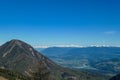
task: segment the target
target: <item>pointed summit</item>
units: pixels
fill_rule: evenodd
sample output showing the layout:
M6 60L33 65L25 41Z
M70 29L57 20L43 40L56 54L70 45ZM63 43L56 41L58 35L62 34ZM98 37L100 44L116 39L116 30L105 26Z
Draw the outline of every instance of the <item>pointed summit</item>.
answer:
M33 46L31 46L28 44L20 40L14 39L11 40L7 42L9 45L17 45L23 47L25 45L29 45L31 47ZM6 43L5 42L5 44L6 44Z
M18 44L21 43L19 44L26 43L22 41L17 39L13 39L9 41L6 43L13 44Z
M40 53L36 51L33 47L26 43L22 41L14 39L14 40L9 41L4 44L0 47L0 67L3 68L11 70L17 71L24 74L28 76L29 76L33 75L30 73L33 73L39 70L40 68L41 70L41 72L45 72L41 74L43 75L46 74L50 75L47 73L49 73L48 65L47 61L50 61L48 62L54 64L53 62L48 59ZM50 63L49 65L51 65Z
M11 43L21 45L23 43L25 43L21 41L16 39L14 39L9 42Z
M1 51L2 49L1 53L2 51L3 55L2 57L5 57L10 55L10 53L13 54L13 50L14 52L15 50L17 55L18 51L20 52L20 51L24 51L24 54L34 56L40 54L32 48L33 47L28 44L22 41L15 39L12 40L7 42L8 43L3 44L1 48L0 49ZM17 50L17 51L16 52L16 50ZM23 53L21 53L21 54L22 54ZM36 53L37 53L37 54L36 55Z
M22 42L22 41L17 39L13 39L9 42Z

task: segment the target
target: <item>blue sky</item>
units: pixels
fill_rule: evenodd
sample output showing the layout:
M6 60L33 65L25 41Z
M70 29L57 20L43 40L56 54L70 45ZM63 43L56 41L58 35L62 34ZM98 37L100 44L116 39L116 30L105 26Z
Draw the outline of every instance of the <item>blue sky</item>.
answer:
M34 46L43 45L67 45L72 44L84 46L97 45L102 45L119 46L120 44L120 4L119 6L120 2L119 0L42 0L3 0L5 1L0 1L0 44L2 44L7 41L13 39L19 39L27 42Z

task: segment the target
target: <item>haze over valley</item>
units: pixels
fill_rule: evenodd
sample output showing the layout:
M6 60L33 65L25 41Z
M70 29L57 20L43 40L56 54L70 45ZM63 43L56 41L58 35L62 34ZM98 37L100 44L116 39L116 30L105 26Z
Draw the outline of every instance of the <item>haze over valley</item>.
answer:
M48 57L60 65L66 67L78 69L82 69L95 70L99 72L100 70L100 72L104 72L109 74L112 73L110 74L115 74L120 73L120 48L118 47L86 47L82 48L74 47L49 47L51 48L47 48L40 50L40 48L37 48L38 51L41 52Z

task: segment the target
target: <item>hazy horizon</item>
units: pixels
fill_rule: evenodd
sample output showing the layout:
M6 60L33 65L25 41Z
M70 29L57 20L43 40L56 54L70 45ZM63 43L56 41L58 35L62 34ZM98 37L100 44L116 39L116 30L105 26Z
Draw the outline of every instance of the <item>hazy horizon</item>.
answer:
M61 44L47 45L42 45L36 44L38 45L33 45L29 44L33 47L36 48L44 48L57 47L66 48L64 47L68 48L66 47L71 48L69 47L73 48L71 47L81 48L94 47L120 47L120 46L116 46L106 45L92 45L84 46L76 44ZM13 40L20 40L18 39L12 39L10 40L9 40L2 44L0 44L0 46L4 45L5 43L10 41ZM28 42L23 41L23 42L28 43ZM20 41L22 41L21 39Z

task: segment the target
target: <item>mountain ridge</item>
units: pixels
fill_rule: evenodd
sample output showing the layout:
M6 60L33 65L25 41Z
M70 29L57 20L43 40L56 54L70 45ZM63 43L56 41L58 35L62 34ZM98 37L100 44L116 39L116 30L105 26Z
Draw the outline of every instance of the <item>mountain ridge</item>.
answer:
M19 72L25 75L25 76L29 76L30 77L34 79L32 80L39 80L37 79L42 80L87 80L88 77L89 79L90 80L101 80L101 79L105 80L105 77L97 75L97 76L80 71L68 69L69 68L64 68L58 65L43 55L37 51L30 45L22 41L18 40L13 40L9 41L4 44L0 47L0 67L6 69Z
M120 60L116 61L113 60L115 59L119 59L120 55L120 48L118 47L93 47L81 48L77 48L73 47L75 48L55 47L51 47L53 48L47 48L40 51L41 50L37 49L38 51L43 53L43 54L51 59L57 63L62 66L71 68L84 69L89 69L94 70L92 69L96 70L97 68L98 72L100 69L100 71L104 71L111 74L118 74L120 71L120 65L119 67Z

